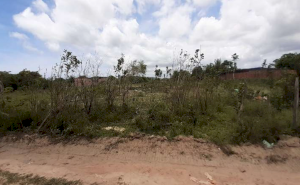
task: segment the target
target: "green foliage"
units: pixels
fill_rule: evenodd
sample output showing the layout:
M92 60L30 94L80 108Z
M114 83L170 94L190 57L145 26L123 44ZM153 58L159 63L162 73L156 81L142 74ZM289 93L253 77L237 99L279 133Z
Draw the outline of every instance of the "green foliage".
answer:
M223 63L221 59L216 59L214 63L211 63L205 66L205 70L204 72L205 76L210 77L216 77L223 73L232 72L236 70L237 68L236 64L236 60L238 60L238 55L234 54L232 57L233 59L232 61L224 60Z
M127 70L128 70L130 75L133 76L144 76L146 74L147 66L144 62L145 61L140 60L142 61L133 60L135 61L132 61L129 65L129 66Z
M73 135L84 135L86 132L86 130L90 124L89 120L87 115L83 113L72 108L68 108L55 115L53 115L50 119L51 124L49 126L50 131L51 129L52 134L56 134Z
M197 66L199 67L195 67L192 72L192 77L196 77L199 81L200 80L203 78L203 70L201 66Z
M295 76L291 74L286 74L280 79L276 81L273 89L270 95L271 102L274 107L280 110L282 109L291 107L294 99L294 82Z
M234 141L237 143L246 142L258 143L265 139L270 142L277 142L279 135L284 133L284 128L290 127L286 123L278 121L281 115L271 106L266 103L253 101L249 101L245 103L245 108L242 113L240 122L238 123L237 130L237 134Z
M296 70L298 75L300 74L300 54L296 53L289 53L281 56L281 58L274 60L274 63L276 68L289 69Z
M155 76L156 78L160 78L162 75L162 70L157 68L159 67L156 65L156 67L155 72L154 70Z
M56 67L48 87L41 91L42 83L46 86L48 81L36 75L28 87L24 85L23 91L17 90L3 95L0 100L0 132L15 131L25 131L29 129L54 135L95 137L124 135L138 131L150 134L158 134L171 138L182 135L208 139L220 145L225 144L238 144L246 142L259 143L264 139L274 143L280 134L291 134L290 123L292 119L292 112L290 108L293 98L294 75L287 75L280 79L272 82L260 80L243 80L221 81L218 77L221 73L235 71L238 58L236 54L232 56L232 61L225 61L217 60L212 64L201 66L200 61L205 57L200 54L200 50L196 50L193 61L187 53L182 52L177 60L179 64L170 79L160 79L162 71L156 67L156 79L143 77L147 66L141 61L133 61L130 65L125 67L125 58L123 54L115 67L116 75L108 77L105 83L94 83L90 86L75 86L73 76L81 62L70 52L65 51L62 59L62 63ZM127 129L123 134L115 131L108 131L103 128L108 126L119 126ZM34 75L26 70L22 72L24 83ZM269 100L259 101L253 100L258 96L266 96ZM166 71L167 76L172 73L167 66ZM9 73L0 73L3 74L9 77Z
M22 70L24 71L19 72L18 77L19 81L18 79L18 86L21 87L25 87L23 86L28 87L34 85L36 85L42 77L37 71L30 71L26 69Z
M16 75L10 74L10 72L2 71L0 71L0 82L1 80L5 88L6 87L13 87L15 89L19 88L18 87L18 76Z
M17 184L26 185L24 184L37 185L80 185L83 183L79 181L68 181L64 179L61 178L57 179L53 178L51 179L47 179L44 177L29 175L25 175L14 173L12 173L0 170L0 174L1 182L3 182L3 185Z
M138 128L142 131L149 133L157 133L164 130L170 123L171 121L171 116L165 103L158 103L156 104L151 105L151 108L148 109L147 115L139 116L135 119L135 123Z
M123 69L123 67L125 60L125 55L123 54L121 54L121 56L118 60L118 62L116 66L114 66L115 74L116 72L117 76L121 76L120 75Z
M72 55L72 52L65 50L64 51L64 52L61 58L61 60L63 67L62 69L66 70L64 71L66 75L65 77L69 77L69 73L74 71L82 62L80 60L79 61L75 55ZM58 77L62 77L59 75L58 73Z
M9 72L3 71L1 72L0 70L0 80L3 83L4 87L10 87L14 89L12 90L23 89L30 87L36 87L40 88L45 89L49 87L48 82L49 81L45 79L36 71L30 71L26 69L23 70L17 74L10 74Z
M132 84L139 84L144 83L149 81L149 79L145 77L133 76L129 76L128 79Z
M33 121L31 117L30 111L28 111L21 109L14 109L11 107L7 107L3 110L7 113L0 113L0 131L4 132L9 131L21 130L22 129L25 127L31 126L31 124Z
M182 81L185 80L189 79L189 78L191 75L188 71L184 70L180 70L180 71L175 70L172 75L171 79L176 80Z
M5 93L9 93L13 92L14 89L11 87L6 87L4 90Z

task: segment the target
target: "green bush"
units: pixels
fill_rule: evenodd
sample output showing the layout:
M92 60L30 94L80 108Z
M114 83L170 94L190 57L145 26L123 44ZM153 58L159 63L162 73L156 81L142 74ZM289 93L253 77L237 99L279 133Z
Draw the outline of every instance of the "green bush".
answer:
M158 104L153 104L148 111L147 115L141 115L136 117L135 120L135 124L139 130L147 132L157 132L165 130L170 124L171 120L171 112L169 112L165 103L156 103Z
M85 135L83 134L87 131L84 130L90 125L87 115L82 112L74 110L75 109L66 109L56 115L52 116L49 122L49 126L52 133L56 134L71 135Z
M292 106L294 98L294 85L295 77L296 76L287 74L282 78L280 79L275 82L275 86L271 93L271 102L275 108L279 109L280 110L287 108L289 108Z
M115 125L125 126L126 130L134 131L138 130L146 133L163 135L171 138L181 135L191 136L208 139L218 144L237 144L246 142L259 143L264 139L274 143L280 134L294 134L290 128L292 118L291 101L286 98L292 90L290 81L285 79L276 82L271 90L266 82L244 81L221 81L215 78L205 78L199 81L185 79L179 82L171 79L145 81L140 85L133 85L126 97L126 106L122 104L122 98L118 88L117 80L111 84L103 83L89 92L96 92L91 97L93 101L91 112L86 111L85 102L82 97L92 95L83 90L91 89L78 88L65 83L60 83L45 90L31 87L26 91L15 91L2 97L0 107L0 131L22 131L30 129L37 129L52 109L51 114L40 131L68 136L72 135L97 136L105 135L109 136L118 135L118 133L104 132L101 127ZM254 96L259 95L268 95L268 101L255 101ZM109 89L112 94L112 106L108 108L107 93ZM144 78L132 78L132 80L140 80ZM149 86L154 89L150 94ZM51 88L58 88L52 92ZM68 85L66 90L63 85ZM238 93L235 89L239 89Z
M20 130L26 127L30 127L33 121L32 117L31 116L30 111L19 109L6 108L6 111L1 113L0 116L0 131L5 132L9 131L13 131Z
M233 142L236 143L248 142L257 143L262 142L264 139L270 142L275 142L284 129L288 127L288 125L282 124L277 117L278 111L268 104L269 103L254 101L247 101L245 104L243 112L242 112L240 120L237 123L237 133Z
M5 90L4 91L5 93L9 93L13 92L14 88L13 90L13 87L7 87L3 89Z

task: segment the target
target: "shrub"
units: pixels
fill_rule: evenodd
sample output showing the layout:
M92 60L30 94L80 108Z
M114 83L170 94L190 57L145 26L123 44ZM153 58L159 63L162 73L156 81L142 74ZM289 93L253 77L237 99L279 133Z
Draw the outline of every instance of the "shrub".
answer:
M273 89L270 95L270 102L274 107L275 108L279 110L280 110L290 107L290 103L287 102L284 98L284 94L283 90L277 87Z
M5 93L9 93L13 92L14 88L13 90L13 87L6 87L4 90Z
M275 108L282 110L280 109L282 109L291 107L294 99L294 81L295 77L296 76L287 74L282 78L280 79L275 82L275 86L271 93L271 102Z
M263 102L249 101L245 103L245 107L238 122L236 133L237 132L235 137L234 142L235 143L247 142L258 143L265 139L270 142L276 142L279 136L287 125L281 124L276 115L278 111L268 104Z
M84 135L86 129L90 123L86 114L83 113L70 108L71 109L66 109L56 115L52 116L52 117L49 122L50 124L49 125L50 129L53 134L62 134L67 136L70 135Z
M5 112L9 112L7 113L3 114L0 114L0 131L4 132L9 131L13 131L23 129L24 127L28 127L31 126L32 121L33 121L31 117L30 112L25 110L19 109L14 109L10 107L7 107Z
M153 104L148 111L147 115L141 115L136 117L134 123L135 121L135 124L139 130L150 133L155 132L164 131L170 124L172 120L171 119L171 112L168 111L166 104L162 103L156 103L158 104Z

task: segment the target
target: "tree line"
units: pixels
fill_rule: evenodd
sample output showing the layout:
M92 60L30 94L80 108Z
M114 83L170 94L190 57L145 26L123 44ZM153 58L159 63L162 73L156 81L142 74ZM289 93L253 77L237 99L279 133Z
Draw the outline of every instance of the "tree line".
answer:
M176 58L178 64L177 69L174 65L172 69L167 65L165 72L156 65L154 71L154 75L157 79L162 78L174 78L176 79L180 77L192 77L199 80L203 79L206 76L211 77L215 77L225 73L237 71L237 67L236 63L239 57L236 53L232 55L231 60L225 60L217 59L212 63L205 65L201 65L201 61L204 59L204 55L198 48L192 57L188 54L181 51L179 57ZM0 80L5 88L8 87L12 88L12 90L27 88L33 85L37 85L41 88L45 89L49 87L48 80L44 77L37 71L32 71L25 69L16 74L12 74L8 71L0 71ZM132 60L129 64L125 65L125 56L123 53L118 60L117 66L114 66L115 76L113 77L121 77L128 76L131 82L135 83L144 82L150 80L144 76L146 76L147 66L143 60ZM266 59L262 64L262 68L269 68L288 69L295 70L299 76L300 74L300 53L289 53L281 55L281 57L273 61L273 63L267 64ZM74 77L69 77L68 79L70 82L74 81ZM62 78L61 80L66 80Z

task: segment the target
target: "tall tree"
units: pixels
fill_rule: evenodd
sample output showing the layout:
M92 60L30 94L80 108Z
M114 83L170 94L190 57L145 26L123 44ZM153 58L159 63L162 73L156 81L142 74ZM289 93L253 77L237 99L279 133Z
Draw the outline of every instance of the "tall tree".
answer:
M276 68L280 68L296 70L298 75L300 75L300 53L288 53L283 55L278 59L274 60L274 63Z
M262 68L267 68L267 59L264 59L264 62L262 64Z
M144 62L143 60L142 60L138 62L139 74L140 75L145 76L147 70L147 66Z
M154 73L155 71L155 76L156 78L160 78L162 76L162 72L161 69L158 69L158 65L157 64L155 69Z
M135 76L144 76L146 74L147 66L144 62L143 60L139 61L135 60L131 62L128 67L128 71L130 75Z
M27 86L27 87L36 83L38 79L39 80L43 77L36 71L30 71L26 69L25 69L20 72L19 71L18 78L18 86L21 87Z
M236 62L239 58L239 57L235 52L232 56L233 66L234 64L233 71L233 80L235 77L234 78L235 71L237 68L237 63Z
M124 72L122 72L123 70L123 66L125 62L125 56L122 52L121 57L116 61L118 62L116 66L114 66L115 74L116 72L116 77L118 77L119 79L120 75Z

